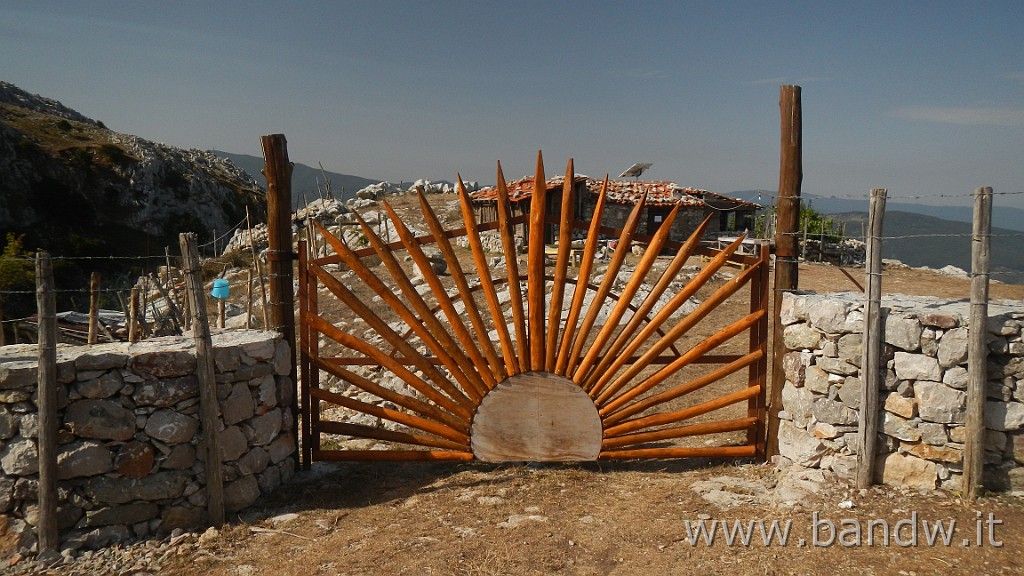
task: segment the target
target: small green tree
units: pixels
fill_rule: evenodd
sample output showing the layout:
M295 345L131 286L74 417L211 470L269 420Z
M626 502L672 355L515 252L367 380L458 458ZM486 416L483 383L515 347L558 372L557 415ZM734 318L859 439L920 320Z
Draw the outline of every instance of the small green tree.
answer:
M23 247L24 236L8 233L6 237L6 241L0 256L0 345L6 344L6 323L3 323L6 297L8 292L15 291L30 290L34 285L35 272L33 264Z

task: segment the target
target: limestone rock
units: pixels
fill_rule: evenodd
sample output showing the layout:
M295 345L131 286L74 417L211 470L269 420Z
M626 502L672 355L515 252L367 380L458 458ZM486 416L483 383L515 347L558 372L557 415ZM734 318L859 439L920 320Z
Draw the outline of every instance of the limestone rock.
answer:
M147 520L159 514L159 508L155 503L139 503L102 507L86 512L85 525L89 527L121 525L130 525Z
M131 361L132 369L136 372L148 379L170 378L184 376L194 373L196 366L196 359L192 353L183 351L162 351L158 352L147 352L134 357Z
M60 447L57 456L57 473L60 480L80 477L93 476L106 473L113 469L113 454L107 446L93 441L77 441Z
M224 502L227 513L231 514L239 511L253 504L260 497L260 490L256 478L250 475L247 475L225 485L224 490Z
M198 397L199 393L198 379L194 374L180 377L152 380L141 383L135 388L133 398L137 406L154 406L164 408L172 406L185 399Z
M1024 404L1016 402L998 402L988 401L985 405L984 418L986 427L993 430L1004 431L1012 431L1020 429L1024 424Z
M902 316L890 314L884 318L885 342L905 351L917 351L920 347L923 328L919 320L915 315L908 315Z
M119 371L113 371L105 373L100 377L78 383L75 388L82 397L93 399L99 399L108 398L121 390L124 384L123 379Z
M7 444L0 453L0 468L9 476L27 476L38 473L38 454L35 441L27 439L21 439Z
M915 399L904 397L897 393L890 393L885 398L884 405L884 409L889 412L899 416L905 419L911 419L917 415L917 405Z
M822 457L828 450L827 446L817 438L805 431L794 426L790 422L782 421L779 427L779 453L798 465L806 467L814 467L818 465Z
M967 328L958 328L947 331L941 338L938 345L937 356L940 366L944 368L948 368L959 365L967 361L969 342L969 332Z
M829 376L827 372L816 365L812 365L807 367L805 371L804 384L807 389L818 394L826 394L829 389Z
M155 460L155 453L151 445L145 442L133 441L121 447L114 460L114 465L121 476L134 479L143 478L152 471Z
M821 333L804 323L790 325L785 327L783 335L786 348L793 350L797 350L808 349L812 350L817 348L821 339Z
M935 446L942 446L947 442L948 438L944 425L940 423L924 422L918 423L918 429L921 434L921 440L927 444Z
M858 420L857 412L854 411L840 402L826 398L820 398L814 402L812 409L812 413L817 421L838 425L847 425L856 424Z
M910 441L915 442L920 440L921 436L920 432L917 428L916 423L912 421L898 416L890 412L884 412L882 416L882 429L885 434L904 441Z
M894 357L894 366L897 377L902 380L922 380L941 381L942 376L942 372L937 359L919 354L912 354L900 351L896 351Z
M852 409L859 410L860 408L861 397L863 390L863 381L857 377L851 376L846 378L842 386L838 391L838 395L841 401Z
M231 426L218 433L218 442L222 461L227 462L236 460L247 450L247 443L245 435L238 426Z
M925 490L932 490L936 487L937 475L937 467L936 463L900 453L892 453L878 457L876 468L879 472L877 480L886 485L900 486Z
M850 307L849 303L844 302L837 300L823 300L808 308L807 313L809 323L817 329L829 334L835 334L849 332L846 328L846 319Z
M65 414L65 423L75 435L85 438L124 441L129 439L135 434L136 426L136 420L134 412L125 408L118 403L110 400L95 400L88 399L72 402L68 407Z
M148 420L144 431L155 439L159 440L168 444L176 444L189 441L193 439L199 427L199 420L171 410L163 409L152 414Z
M788 384L783 387L782 396L783 408L790 416L796 425L802 427L806 426L812 414L812 409L814 401L814 396L811 391L806 388L797 388Z
M961 423L965 421L966 401L966 394L960 391L949 387L939 382L922 381L917 383L914 389L920 417L926 421L942 423Z

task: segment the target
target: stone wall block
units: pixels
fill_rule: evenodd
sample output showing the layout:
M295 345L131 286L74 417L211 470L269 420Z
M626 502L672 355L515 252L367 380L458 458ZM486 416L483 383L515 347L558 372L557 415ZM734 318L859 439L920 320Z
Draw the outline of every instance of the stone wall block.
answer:
M104 444L93 441L79 441L59 447L57 457L57 474L59 479L93 476L106 473L114 468L113 461L114 456L110 449Z
M168 444L176 444L190 441L194 438L199 427L199 421L194 418L165 408L154 413L148 420L144 431L152 437Z
M944 368L949 368L967 362L968 356L969 332L967 328L956 328L948 331L940 338L938 345L937 356L940 366Z
M966 394L937 382L922 381L916 383L914 390L917 401L920 417L926 421L942 423L961 423L965 422L966 406Z
M915 442L921 439L921 434L917 427L917 423L911 420L896 415L889 411L883 412L882 419L882 429L885 434L903 441L910 441Z
M230 426L251 418L255 412L255 403L252 395L246 382L237 382L233 386L229 395L221 404L221 411L222 417L226 426Z
M288 375L291 371L292 358L291 349L287 342L283 339L279 339L276 344L272 363L275 375Z
M120 369L126 367L129 358L128 354L112 351L106 352L91 353L79 355L74 361L75 368L79 371L85 371L100 370L105 371L115 369Z
M195 375L191 374L186 376L146 381L135 387L132 397L137 406L154 406L164 408L172 406L184 400L197 397L199 393L198 379Z
M37 385L38 375L38 369L35 361L6 361L0 364L0 389L9 390L9 389L32 388Z
M845 302L834 300L819 302L819 303L807 309L808 322L816 328L828 334L839 334L849 332L846 328L846 319L850 308L850 304Z
M804 386L811 391L820 394L826 394L829 389L829 374L817 365L812 365L805 368Z
M193 353L184 351L161 351L141 354L132 358L130 364L133 371L148 379L155 379L185 376L195 372L196 360Z
M9 476L26 476L36 474L38 470L38 455L36 443L31 440L22 438L7 443L0 453L0 469Z
M806 388L797 388L793 386L787 385L783 387L782 396L783 408L789 414L793 421L797 426L804 427L807 425L812 414L812 409L814 401L814 396L812 392Z
M826 398L820 398L813 403L812 410L812 414L817 421L838 425L849 425L856 424L858 420L858 416L857 412L844 405L840 402Z
M127 478L137 479L147 476L153 469L155 462L155 451L149 443L137 441L131 441L121 447L114 459L114 466L119 474Z
M911 354L906 352L896 351L894 357L894 367L897 377L902 380L927 380L939 382L942 378L942 372L937 359L919 354Z
M1014 431L1024 427L1024 404L1016 402L997 402L990 401L986 402L984 414L985 425L992 430L1005 431Z
M806 368L809 364L809 359L810 355L802 352L788 352L783 356L782 367L788 381L798 388L804 386L804 376Z
M911 352L920 349L923 328L917 316L912 314L899 315L895 314L888 314L884 319L885 342L899 349Z
M798 465L806 467L815 467L820 463L821 459L828 451L827 446L819 439L810 434L805 430L796 427L786 421L780 423L779 434L779 453Z
M846 405L855 410L860 410L861 397L863 392L863 382L859 377L853 376L848 376L844 381L838 392L839 399Z
M109 398L120 391L124 385L123 379L119 371L114 371L102 372L101 375L93 379L84 381L79 381L75 387L76 391L84 398L97 399Z
M66 409L64 419L66 427L77 436L94 439L124 441L131 439L136 432L136 419L134 411L125 408L117 402L110 400L98 400L86 399L73 402Z
M876 469L878 473L876 480L884 484L890 485L911 487L923 490L932 490L936 487L937 477L937 463L897 452L879 457L876 463Z
M823 334L806 324L801 323L786 326L783 333L784 343L787 348L791 350L813 350L818 348Z

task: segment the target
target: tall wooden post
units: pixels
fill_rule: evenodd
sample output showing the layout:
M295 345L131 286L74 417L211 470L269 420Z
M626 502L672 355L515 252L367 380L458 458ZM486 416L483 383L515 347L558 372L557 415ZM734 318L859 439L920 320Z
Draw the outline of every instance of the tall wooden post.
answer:
M287 143L284 134L272 134L261 137L265 161L264 175L267 181L268 228L269 294L270 317L272 328L281 332L290 349L290 377L293 387L297 383L295 324L295 297L293 287L293 260L297 257L293 250L292 227L292 192L291 185L292 165L288 158ZM298 430L298 394L292 393L293 430ZM296 458L298 458L298 434L296 434Z
M983 187L975 190L973 219L971 293L969 328L967 407L966 422L967 436L964 450L962 492L969 500L976 499L982 486L986 428L984 421L984 407L986 400L987 362L988 352L986 324L988 312L992 187Z
M58 431L56 346L57 340L56 310L51 259L47 252L38 252L36 259L38 332L38 403L39 417L37 442L39 474L38 496L39 512L38 542L40 551L56 552L59 546L59 537L57 517L57 435Z
M783 292L798 289L798 270L797 235L799 227L800 200L802 177L802 123L801 90L799 86L784 85L780 87L781 141L779 187L776 217L774 299L773 306L772 365L771 388L768 400L766 458L770 458L778 453L779 412L782 404L782 389L786 380L781 364L786 349L783 342L783 325L779 322Z
M201 424L205 447L205 458L208 519L212 526L219 527L225 522L224 490L221 457L218 440L219 410L215 377L212 340L207 313L197 241L194 233L182 233L179 237L183 260L183 270L191 307L194 317L193 332L196 348L197 366L196 373L199 381Z
M862 385L858 434L858 446L856 483L859 488L866 488L874 482L879 410L879 389L882 383L881 358L883 332L881 324L881 309L880 304L882 284L881 238L887 193L887 189L872 189L869 207L869 227L866 239L866 268L867 298L864 313L864 324L862 340Z
M99 300L100 278L99 272L92 271L90 278L90 297L89 318L87 342L90 346L96 344L98 339L98 318Z

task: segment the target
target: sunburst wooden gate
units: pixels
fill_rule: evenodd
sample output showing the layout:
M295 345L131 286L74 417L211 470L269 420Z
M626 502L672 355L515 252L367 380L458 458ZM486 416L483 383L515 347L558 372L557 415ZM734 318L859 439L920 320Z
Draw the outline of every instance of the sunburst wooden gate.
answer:
M644 202L638 202L621 231L600 226L607 199L607 177L589 224L573 221L573 162L568 164L559 217L546 219L546 179L539 154L529 214L513 217L500 163L497 176L497 221L479 224L460 178L458 189L464 228L447 231L423 194L418 197L428 235L415 236L392 206L382 203L400 239L388 244L367 221L357 217L368 247L351 247L318 224L315 233L334 254L313 258L300 248L299 284L303 461L324 460L586 461L598 459L755 456L764 455L764 392L766 369L767 247L754 257L737 253L742 237L720 252L698 246L709 218L682 244L668 240L678 204L651 238L635 234ZM612 290L634 243L647 245L620 293ZM618 240L602 277L595 277L601 235ZM569 274L572 231L587 230L575 279ZM528 223L526 269L521 271L512 229ZM554 263L545 262L544 224L559 226ZM496 229L505 263L485 252L480 233ZM685 262L698 254L707 262L680 285ZM723 282L721 276L726 262L740 263L742 270ZM341 313L319 302L321 291L340 301ZM749 288L749 306L729 302L744 286ZM699 339L695 325L725 315ZM449 275L436 273L431 263L443 257ZM675 250L675 256L657 263L660 252ZM452 242L464 236L469 250Z

